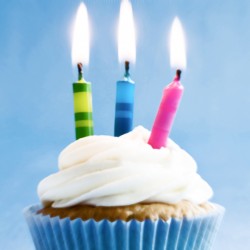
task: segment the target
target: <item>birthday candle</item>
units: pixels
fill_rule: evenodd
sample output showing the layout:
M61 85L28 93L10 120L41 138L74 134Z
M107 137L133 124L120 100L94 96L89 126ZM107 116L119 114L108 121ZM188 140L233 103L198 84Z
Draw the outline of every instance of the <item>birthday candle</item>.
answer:
M181 71L177 69L176 76L172 82L164 89L163 94L163 96L160 105L151 133L151 135L148 142L153 148L158 149L162 147L166 147L167 145L167 139L169 135L175 116L181 99L184 88L180 82L180 77Z
M114 129L114 135L119 136L126 133L131 131L133 128L133 117L134 97L135 83L131 80L129 72L129 68L130 62L135 62L136 49L135 46L135 31L133 19L133 13L131 3L127 0L123 0L121 3L119 24L118 37L118 48L119 60L125 63L125 72L123 80L117 81L116 90L115 120Z
M180 81L181 72L180 68L186 68L186 61L185 46L184 37L182 29L181 24L178 18L175 18L172 27L170 41L170 62L171 66L177 68L176 75L174 79L163 91L163 95L153 127L151 133L148 143L149 144L156 149L167 146L167 139L171 130L173 123L184 89Z
M92 98L91 83L85 81L83 77L82 76L82 64L78 63L79 78L77 82L73 83L74 105L75 126L76 138L77 139L81 138L86 136L93 135L93 128L92 107Z
M73 83L74 105L75 127L76 139L78 139L86 136L93 135L93 129L92 106L92 98L91 83L87 82L83 77L83 65L87 65L89 60L89 36L88 15L86 7L82 2L78 8L77 15L75 25L73 42L72 51L72 61L73 65L77 65L78 71L78 82Z

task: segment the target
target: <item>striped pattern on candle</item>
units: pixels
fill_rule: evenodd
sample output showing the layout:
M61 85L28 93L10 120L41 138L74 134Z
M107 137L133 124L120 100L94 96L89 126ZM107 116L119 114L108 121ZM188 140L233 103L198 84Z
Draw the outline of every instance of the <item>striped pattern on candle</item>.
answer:
M116 103L116 118L128 118L133 119L133 103Z
M115 130L114 132L115 136L119 136L126 133L130 132L133 128L133 103L116 103L115 124Z
M93 135L93 128L92 107L92 99L91 84L87 83L73 83L74 103L75 125L76 139L77 139L91 135Z
M116 96L115 114L114 135L116 136L120 136L131 131L133 128L133 115L134 97L135 83L131 81L124 80L122 81L117 81Z

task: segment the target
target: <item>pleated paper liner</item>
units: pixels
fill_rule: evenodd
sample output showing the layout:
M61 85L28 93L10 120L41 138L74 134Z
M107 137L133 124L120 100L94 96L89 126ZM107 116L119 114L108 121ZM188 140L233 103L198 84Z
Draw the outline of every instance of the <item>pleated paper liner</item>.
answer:
M167 221L159 220L155 221L147 220L141 222L134 220L127 222L120 220L113 222L107 220L103 220L98 222L92 219L85 221L79 219L71 220L68 218L61 219L57 217L44 216L36 213L41 207L37 205L28 207L24 210L24 214L35 245L36 249L47 250L78 250L82 249L91 250L165 250L208 250L212 248L213 243L224 213L224 208L216 204L216 210L206 215L193 218L171 219Z

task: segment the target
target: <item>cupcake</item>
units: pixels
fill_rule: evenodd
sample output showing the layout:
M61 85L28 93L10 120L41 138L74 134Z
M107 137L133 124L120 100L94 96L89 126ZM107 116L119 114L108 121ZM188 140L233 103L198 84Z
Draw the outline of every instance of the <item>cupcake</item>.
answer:
M106 250L121 249L127 250L134 249L180 249L211 249L223 215L224 209L219 205L209 202L213 194L211 187L197 172L197 165L190 155L168 138L168 148L154 149L147 143L150 132L142 127L137 127L131 132L120 137L102 136L90 136L77 140L64 149L59 156L59 172L51 175L40 182L38 186L38 194L42 205L34 205L26 208L24 212L36 249L102 249Z

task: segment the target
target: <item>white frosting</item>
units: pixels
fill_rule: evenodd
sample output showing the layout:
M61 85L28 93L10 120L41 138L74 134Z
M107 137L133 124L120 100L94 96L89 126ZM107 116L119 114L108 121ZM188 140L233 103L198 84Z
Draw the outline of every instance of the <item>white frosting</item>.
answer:
M38 193L41 200L44 204L51 203L53 207L66 207L81 204L89 204L99 206L120 206L138 203L157 202L172 203L176 203L182 200L187 200L199 204L204 202L211 198L213 192L210 186L196 173L197 169L197 165L190 155L171 140L169 139L167 148L154 149L147 143L150 132L142 127L138 127L131 132L120 137L102 136L91 136L80 139L72 143L62 151L59 157L59 172L51 175L40 182L38 188Z

